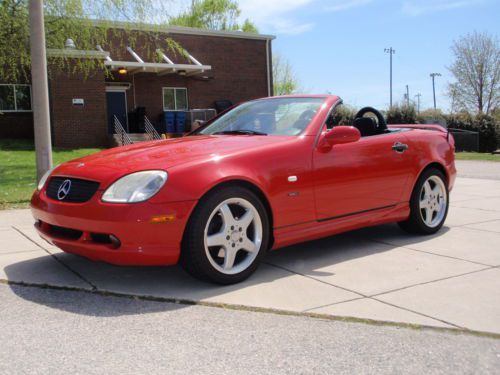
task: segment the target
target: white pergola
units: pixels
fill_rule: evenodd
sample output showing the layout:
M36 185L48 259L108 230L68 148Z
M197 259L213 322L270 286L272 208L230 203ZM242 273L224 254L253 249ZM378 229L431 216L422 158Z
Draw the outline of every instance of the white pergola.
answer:
M186 55L193 64L175 64L162 50L158 49L155 51L163 62L151 63L153 62L145 62L131 47L127 47L127 50L136 61L115 61L108 55L105 60L105 65L109 67L113 72L122 68L126 68L130 74L134 74L140 72L156 73L161 76L168 74L178 74L187 76L198 75L210 70L211 70L211 66L202 64L189 53ZM105 52L99 44L96 49L101 52Z
M99 44L96 51L86 51L69 48L61 49L47 49L47 55L53 57L86 58L100 58L105 60L104 64L109 67L113 72L125 68L129 74L135 74L140 72L155 73L161 76L168 74L177 74L185 76L190 76L199 75L211 70L211 66L202 64L188 52L185 54L192 63L190 64L178 64L173 62L161 49L155 50L162 62L145 62L131 47L127 47L128 53L133 57L135 61L129 61L113 60L108 51L104 51Z

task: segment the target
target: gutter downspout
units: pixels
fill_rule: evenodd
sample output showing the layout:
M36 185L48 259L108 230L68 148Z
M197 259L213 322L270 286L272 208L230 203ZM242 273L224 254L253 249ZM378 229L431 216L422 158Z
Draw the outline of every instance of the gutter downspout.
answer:
M270 51L270 41L268 38L266 41L266 52L267 72L267 80L268 96L272 96L273 95L271 85L271 70Z

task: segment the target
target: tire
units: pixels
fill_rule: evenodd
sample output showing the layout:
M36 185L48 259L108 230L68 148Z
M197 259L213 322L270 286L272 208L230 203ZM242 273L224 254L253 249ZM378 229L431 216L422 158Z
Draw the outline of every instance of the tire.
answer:
M265 207L258 197L251 190L238 186L226 186L211 192L201 200L193 212L188 222L183 239L180 262L186 271L196 278L220 284L232 284L240 282L249 277L257 268L269 245L270 235L269 220Z
M410 202L410 215L407 220L398 223L401 228L410 233L428 235L433 234L440 230L446 219L449 206L449 193L446 178L442 172L435 168L429 168L423 172L417 181L413 190Z

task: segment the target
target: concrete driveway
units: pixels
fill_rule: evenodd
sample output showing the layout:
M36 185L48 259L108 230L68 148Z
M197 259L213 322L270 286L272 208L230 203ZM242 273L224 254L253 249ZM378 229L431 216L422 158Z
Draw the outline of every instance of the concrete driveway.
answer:
M365 229L290 247L269 254L265 262L251 278L242 284L224 287L211 285L194 280L179 267L117 267L89 261L83 258L62 253L39 238L32 227L32 219L28 210L0 211L0 281L13 284L32 284L164 299L168 301L180 300L180 309L186 303L197 303L234 308L265 310L336 318L343 317L426 326L471 330L500 334L500 181L481 179L459 178L451 195L452 204L445 227L436 235L425 237L409 235L400 231L397 225L387 225ZM29 299L29 294L20 293L20 298ZM12 287L13 293L20 289Z

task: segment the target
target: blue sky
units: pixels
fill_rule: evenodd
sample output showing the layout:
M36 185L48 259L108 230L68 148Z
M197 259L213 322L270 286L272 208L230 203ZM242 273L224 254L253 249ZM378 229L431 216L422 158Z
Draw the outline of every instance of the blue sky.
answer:
M446 86L452 79L446 68L454 61L449 47L457 37L472 31L484 31L500 36L500 0L239 0L244 16L256 22L260 32L273 34L278 37L273 43L273 50L289 58L304 89L311 93L331 92L341 96L345 103L359 107L369 105L384 108L389 104L389 55L384 52L384 48L392 46L396 51L394 58L394 101L402 101L406 83L409 85L411 99L418 93L422 94L421 108L432 107L432 86L429 72L439 72L444 75L436 80L438 106L447 109L449 105L449 99L446 95Z

